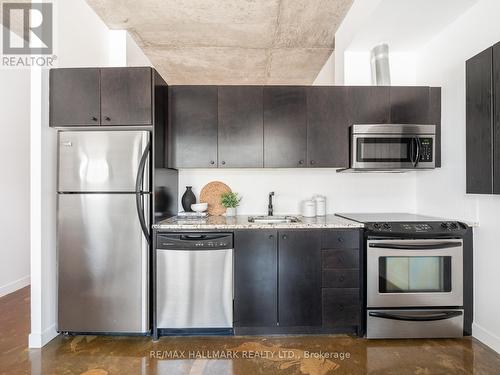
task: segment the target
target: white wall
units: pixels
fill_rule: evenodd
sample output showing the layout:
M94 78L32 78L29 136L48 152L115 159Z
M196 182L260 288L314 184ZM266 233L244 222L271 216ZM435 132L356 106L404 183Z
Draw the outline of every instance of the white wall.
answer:
M500 2L496 0L481 0L442 32L420 51L416 67L418 84L442 86L442 168L430 174L425 174L417 176L417 210L422 213L475 220L480 221L480 227L474 230L474 283L475 301L473 335L500 353L500 320L497 315L500 310L500 294L497 289L500 284L500 274L497 269L500 264L500 250L498 244L498 233L500 233L500 196L465 195L465 188L465 61L476 54L500 40L500 24L497 19L500 12Z
M356 51L346 50L344 53L344 85L372 85L370 55L370 51ZM414 52L389 52L389 60L391 81L391 85L396 86L415 85L416 79L416 56Z
M370 174L336 173L336 169L201 169L189 170L179 170L179 199L185 191L185 186L193 186L193 190L198 199L202 186L211 181L221 181L225 183L234 191L244 197L238 210L238 214L267 214L267 199L269 191L275 191L275 213L280 214L300 214L300 202L305 199L311 198L313 194L321 194L327 197L327 213L350 212L414 212L416 206L415 173L393 174Z
M0 182L0 245L0 297L25 286L29 285L30 276L29 217L29 185L29 165L30 151L29 147L30 109L30 69L0 69L0 119L0 169L1 173Z

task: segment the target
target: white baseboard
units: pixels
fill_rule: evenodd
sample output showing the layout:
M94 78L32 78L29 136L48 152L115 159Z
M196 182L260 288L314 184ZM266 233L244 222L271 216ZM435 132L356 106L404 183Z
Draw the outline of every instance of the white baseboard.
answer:
M29 338L29 348L41 348L48 343L53 339L58 336L58 332L56 330L56 324L54 324L48 328L42 333L30 333Z
M472 336L480 341L495 351L500 354L500 337L499 337L492 333L487 330L476 323L473 323L472 328Z
M30 275L25 276L19 279L9 283L2 286L0 286L0 297L2 297L6 295L16 291L29 285L30 285Z

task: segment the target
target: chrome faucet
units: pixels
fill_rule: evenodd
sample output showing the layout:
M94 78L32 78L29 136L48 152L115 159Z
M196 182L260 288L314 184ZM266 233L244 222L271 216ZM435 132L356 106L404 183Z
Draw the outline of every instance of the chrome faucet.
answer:
M273 201L274 192L270 192L269 195L268 212L268 216L273 216Z

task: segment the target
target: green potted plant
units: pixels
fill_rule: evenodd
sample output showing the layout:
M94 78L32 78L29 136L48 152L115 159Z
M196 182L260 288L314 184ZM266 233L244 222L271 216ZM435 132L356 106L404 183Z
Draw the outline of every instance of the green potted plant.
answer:
M226 208L226 216L229 217L236 216L236 210L242 198L243 197L239 197L238 193L230 192L226 192L221 195L221 205Z

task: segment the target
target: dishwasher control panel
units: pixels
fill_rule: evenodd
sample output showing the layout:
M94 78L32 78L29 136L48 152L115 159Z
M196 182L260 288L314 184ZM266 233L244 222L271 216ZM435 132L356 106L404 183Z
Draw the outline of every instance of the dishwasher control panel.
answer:
M156 248L162 250L169 250L214 250L233 249L233 235L230 233L169 233L167 234L157 234Z

